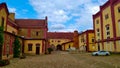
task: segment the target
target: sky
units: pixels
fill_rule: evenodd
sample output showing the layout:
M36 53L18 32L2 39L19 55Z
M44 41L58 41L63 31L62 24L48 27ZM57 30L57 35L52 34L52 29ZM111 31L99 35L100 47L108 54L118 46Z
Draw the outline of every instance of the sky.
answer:
M14 12L15 14L15 18L18 19L45 19L46 15L48 18L48 31L53 32L73 32L74 30L78 30L78 32L84 31L89 29L93 29L93 24L92 15L97 13L99 10L99 6L104 4L104 3L108 1L109 0L0 0L0 3L5 2L6 2L9 12Z

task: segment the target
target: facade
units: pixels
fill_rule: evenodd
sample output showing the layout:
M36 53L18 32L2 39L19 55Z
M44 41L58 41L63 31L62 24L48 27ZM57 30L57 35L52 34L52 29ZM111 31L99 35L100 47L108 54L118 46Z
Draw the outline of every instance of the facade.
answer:
M46 41L47 35L47 29L48 31L47 24L47 17L44 19L15 19L15 23L19 26L18 32L18 36L20 36L24 37L24 53L33 55L38 54L44 54L46 49L46 46L44 45L48 45L46 43L48 42Z
M47 49L47 29L48 31L47 24L47 17L44 19L15 19L15 15L14 13L10 13L8 10L7 5L5 3L1 3L0 6L0 27L3 27L4 31L3 35L4 37L4 41L1 52L0 53L3 56L0 58L5 59L12 58L13 56L13 43L16 36L20 38L19 39L21 46L21 53L30 54L34 55L37 54L44 54L46 49Z
M97 47L97 50L104 50L114 52L120 52L120 28L119 30L120 24L120 0L110 0L108 1L104 4L105 5L100 6L100 11L94 15L93 14L93 19L95 34L95 43Z
M87 30L79 34L79 47L80 51L88 51L86 52L96 51L96 48L94 40L94 30Z
M73 33L69 32L48 32L48 37L47 37L49 45L53 47L55 51L56 50L62 50L62 44L70 41L73 40Z
M79 49L79 37L78 39L79 36L78 31L75 30L74 33L73 42L73 46L77 49Z
M2 54L1 58L4 59L10 58L13 57L13 46L12 48L14 40L16 36L18 31L17 30L17 24L15 24L13 19L11 19L15 17L11 15L13 14L11 13L9 13L7 7L8 6L4 3L1 3L0 6L0 27L3 27L4 31L3 35L4 37L4 41L3 39L4 42L2 48L1 56ZM12 33L15 32L16 34Z
M67 50L68 50L73 47L73 41L68 41L70 42L63 43L62 46L62 50L66 51Z

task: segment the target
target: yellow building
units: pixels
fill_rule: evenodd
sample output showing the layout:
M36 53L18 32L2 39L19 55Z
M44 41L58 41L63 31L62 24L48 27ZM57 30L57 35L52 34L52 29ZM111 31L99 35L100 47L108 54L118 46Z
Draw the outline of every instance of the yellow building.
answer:
M94 15L93 16L94 27L95 33L95 40L97 48L97 50L104 50L114 52L120 52L120 48L119 43L120 45L120 40L119 36L120 38L120 34L119 31L120 33L119 27L120 23L119 25L120 19L120 0L110 0L108 1L104 4L105 5L100 6L100 11Z
M47 17L44 19L15 19L15 23L19 26L18 31L18 36L21 36L25 38L23 39L24 43L23 42L24 46L24 51L22 51L26 54L36 55L37 54L44 54L47 48L47 43L46 45L47 41L46 42L47 34L47 29L48 31L47 24Z
M66 51L67 50L68 50L73 47L73 41L68 41L70 42L63 43L62 46L62 50Z
M15 19L15 14L13 13L9 13L6 3L1 3L0 6L0 27L3 27L4 31L3 35L4 37L4 42L2 48L0 52L0 58L4 59L8 59L13 57L13 43L15 39L15 37L19 37L19 39L21 46L21 53L36 55L37 54L44 54L47 48L47 40L46 42L47 34L47 29L48 31L47 24L47 17L44 19Z
M85 31L80 33L79 36L79 47L80 51L88 51L88 52L92 51L96 51L96 49L94 39L94 30L87 30Z
M48 32L47 36L48 35L47 39L48 38L49 45L53 47L55 51L56 50L62 50L62 44L70 41L73 40L73 33L67 32Z
M3 35L4 37L4 41L3 39L4 42L2 48L2 52L0 54L3 56L0 56L2 59L12 58L13 56L13 46L12 48L14 40L14 39L17 34L18 30L17 29L17 24L15 24L13 18L14 20L14 17L11 12L10 14L8 11L7 5L5 3L1 3L0 6L0 27L3 27L4 31Z

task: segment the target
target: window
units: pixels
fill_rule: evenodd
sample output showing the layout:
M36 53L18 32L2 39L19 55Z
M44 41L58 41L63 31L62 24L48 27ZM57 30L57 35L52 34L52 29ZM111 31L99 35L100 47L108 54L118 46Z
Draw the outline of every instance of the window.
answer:
M36 36L38 36L38 33L40 32L36 32Z
M108 30L107 35L110 35L110 32Z
M97 20L96 23L99 24L99 20Z
M120 13L120 7L118 7L118 13Z
M100 36L100 33L97 33L97 36Z
M57 41L60 42L60 40Z
M105 19L108 19L109 17L109 15L107 13L105 16Z
M106 30L109 30L110 28L108 23L106 26Z
M53 39L52 42L54 42Z
M97 32L99 32L99 29L97 29Z
M106 30L109 30L110 29L108 25L106 28Z
M28 44L28 51L32 51L32 45L34 44Z
M94 39L92 39L92 42L94 42Z
M1 26L4 27L4 18L2 18L2 21Z

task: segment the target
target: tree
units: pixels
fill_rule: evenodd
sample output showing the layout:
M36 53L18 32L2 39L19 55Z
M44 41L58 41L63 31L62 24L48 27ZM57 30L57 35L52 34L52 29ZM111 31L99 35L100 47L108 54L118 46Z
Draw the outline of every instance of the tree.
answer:
M20 46L21 48L20 42L18 38L19 37L16 37L13 44L14 46L13 45L14 49L14 52L13 50L14 54L13 57L16 58L18 58L20 55Z
M2 60L2 49L4 41L4 35L3 37L4 34L3 27L0 27L0 60Z

